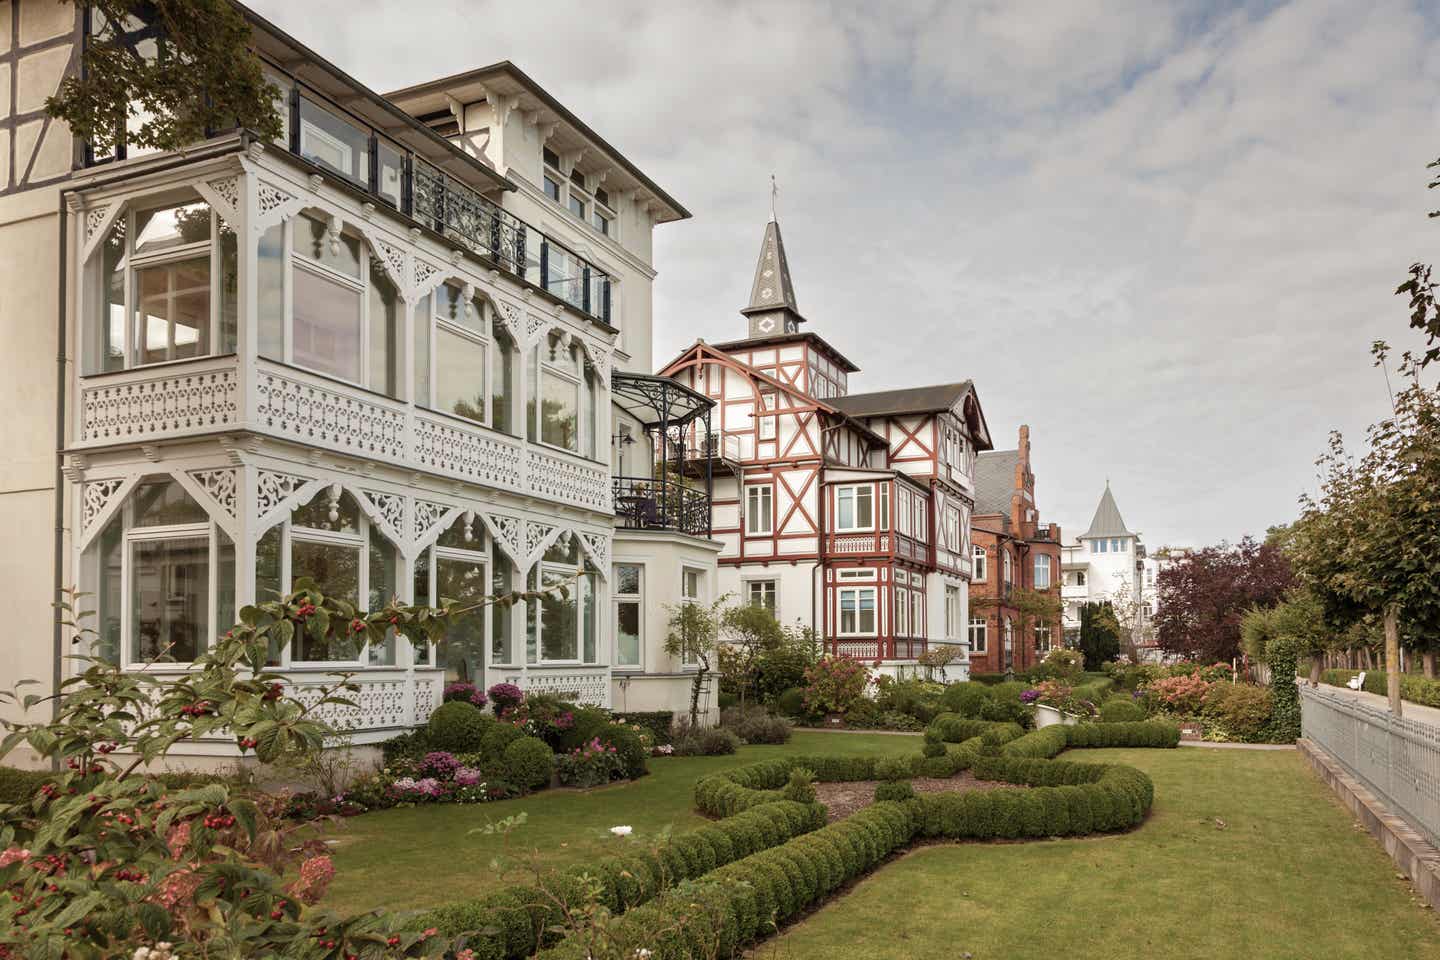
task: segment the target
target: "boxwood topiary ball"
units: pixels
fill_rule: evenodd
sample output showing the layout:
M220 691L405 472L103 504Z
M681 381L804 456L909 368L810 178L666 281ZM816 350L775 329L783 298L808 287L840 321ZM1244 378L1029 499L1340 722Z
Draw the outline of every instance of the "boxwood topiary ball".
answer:
M429 741L436 749L458 753L479 751L486 731L492 722L477 707L466 701L451 701L443 704L431 714L427 727Z

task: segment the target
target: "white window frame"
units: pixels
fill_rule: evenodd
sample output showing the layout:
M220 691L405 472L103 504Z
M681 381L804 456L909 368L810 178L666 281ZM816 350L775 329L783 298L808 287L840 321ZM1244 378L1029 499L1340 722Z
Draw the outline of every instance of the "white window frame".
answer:
M429 394L424 405L427 409L471 423L492 427L494 414L492 398L498 347L492 336L493 308L485 297L477 297L468 285L460 285L460 295L463 311L467 314L478 305L480 311L479 330L453 321L442 315L438 309L438 293L441 287L453 285L447 281L436 287L424 298L429 320L429 371L427 379ZM438 388L439 359L438 355L439 335L442 331L481 347L483 351L482 395L483 415L479 421L445 410L438 410L435 405ZM416 314L417 321L421 315L418 308Z
M983 546L977 544L972 547L972 581L977 582L986 582L988 574L988 550Z
M539 359L535 365L529 389L534 400L533 438L530 442L575 456L584 456L588 447L591 418L588 403L600 403L599 390L588 391L586 380L586 360L573 342L568 348L562 343L558 344L555 351L556 356L566 352L574 364L569 366L552 357L548 336L543 335L531 354ZM547 372L575 385L577 418L576 433L576 446L572 449L543 440L543 381Z
M680 571L680 598L682 604L697 604L703 602L705 590L705 573L704 569L692 566L682 565ZM682 653L681 662L683 668L698 667L698 659L687 651ZM688 582L690 574L694 574L695 590L693 594L688 591Z
M758 483L745 485L745 502L746 536L774 534L774 489L771 483ZM762 518L759 510L763 506L763 524L757 521Z
M234 625L218 623L218 598L219 526L212 518L205 522L136 528L134 524L133 488L121 508L122 520L120 598L120 632L117 659L123 669L131 670L145 667L150 661L137 660L132 654L134 612L132 595L134 571L133 547L136 543L207 537L208 589L205 647L199 653L209 650L222 630ZM157 661L152 670L191 669L193 661ZM88 549L99 551L100 540L98 536ZM169 480L173 478L158 476L146 479Z
M293 566L292 549L295 541L353 548L358 551L357 576L357 601L362 610L367 604L369 581L369 519L357 503L358 532L354 534L295 526L289 515L281 523L281 591L283 595L293 590ZM297 635L281 653L281 665L300 667L332 667L337 665L361 668L369 665L368 642L359 646L353 659L343 660L297 660L294 656L295 645L301 638ZM322 488L309 503L327 496ZM295 510L309 504L297 504L291 511L292 517ZM321 588L328 592L328 585L320 584Z
M1041 554L1034 557L1034 587L1038 590L1049 589L1052 584L1050 555ZM1043 569L1043 584L1041 574Z
M351 235L359 244L360 276L355 277L313 260L295 249L294 231L298 222L308 219L323 222L323 218L308 215L303 211L283 221L282 248L284 252L283 295L284 303L283 344L284 362L327 378L371 389L369 382L370 366L370 270L375 256L364 236ZM321 279L347 288L359 297L360 311L358 355L359 379L349 379L330 371L316 370L296 362L294 358L295 328L294 306L296 269L305 271ZM335 226L333 221L327 225L327 238ZM431 333L431 360L433 365L434 345Z
M1042 624L1034 626L1035 641L1035 645L1037 653L1048 653L1052 648L1051 629L1048 624Z
M635 569L637 589L635 593L620 593L621 578L617 574L613 575L614 587L612 591L612 632L614 651L611 661L616 671L643 670L645 662L645 580L646 572L644 563L617 561L612 566L617 570L622 567L631 567ZM637 641L637 658L635 663L621 663L619 657L619 611L623 604L636 605L638 630Z
M779 597L778 580L773 578L764 578L762 579L748 579L744 581L745 602L750 605L764 606L778 614L778 601ZM765 594L768 586L769 602L767 605ZM757 589L760 594L757 601L756 593Z
M882 481L877 484L877 509L876 513L877 531L888 531L890 527L890 481Z
M873 582L877 579L876 572L873 568L848 568L836 570L836 579L839 581L856 581Z
M959 640L958 631L961 606L960 602L961 596L959 586L947 584L945 588L945 635L947 640Z
M980 617L972 617L969 622L969 629L968 636L971 654L988 655L988 622L986 618Z
M878 605L878 588L874 586L851 586L837 588L837 636L846 637L874 637L878 635L880 621ZM854 610L855 628L849 631L844 628L845 612L845 603L847 595L853 595L855 604ZM862 628L863 598L867 596L871 605L872 625L868 631Z
M839 485L835 486L835 531L841 533L873 532L876 528L874 484L869 483ZM851 496L852 525L845 525L842 520L843 514L842 505L848 492ZM862 525L858 523L860 512L859 506L862 499L867 500L870 517L868 524Z
M910 591L901 587L896 587L894 591L895 597L895 636L909 636L909 597Z
M534 605L535 641L535 659L530 661L527 634L526 643L525 662L531 665L548 666L594 666L602 663L599 609L601 597L598 584L593 588L596 592L595 657L593 661L585 660L584 611L587 594L592 589L590 571L586 570L587 575L575 579L576 567L574 563L541 561L534 564L527 578L531 583L531 591L544 589L547 573L560 581L571 581L567 601L575 604L576 658L546 658L544 647L545 629L543 615L543 599L531 600Z
M1002 558L1003 583L1008 584L1013 584L1013 560L1010 552L1003 547L999 548Z

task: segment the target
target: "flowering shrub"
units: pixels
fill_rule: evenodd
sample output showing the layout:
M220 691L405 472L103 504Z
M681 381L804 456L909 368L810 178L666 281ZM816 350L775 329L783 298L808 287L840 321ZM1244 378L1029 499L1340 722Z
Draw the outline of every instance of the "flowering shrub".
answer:
M566 753L556 754L555 767L561 784L583 788L605 784L624 775L624 765L615 747L603 745L597 737Z
M540 738L555 748L566 731L575 727L575 715L573 705L549 695L536 695L525 698L516 705L502 708L499 712L500 719L517 727L526 735Z
M862 698L869 680L869 670L860 662L847 656L825 657L805 670L804 698L806 709L813 713L845 713Z
M1197 671L1191 674L1165 677L1150 682L1144 687L1147 699L1166 709L1184 714L1194 714L1200 711L1207 696L1214 684L1206 680Z
M502 714L505 710L519 706L525 698L523 691L516 685L508 683L497 683L489 688L488 697L497 715Z
M670 756L674 754L674 747L670 744L657 744L652 747L650 752L652 756Z
M452 753L441 751L427 753L419 765L421 771L437 779L454 779L454 774L461 765Z
M462 681L452 681L445 685L442 696L443 703L457 700L470 703L478 708L484 708L488 702L487 695L473 684Z
M1074 715L1083 716L1093 716L1097 711L1094 702L1076 694L1075 689L1057 680L1045 680L1034 688L1020 692L1020 701L1026 704L1041 703Z

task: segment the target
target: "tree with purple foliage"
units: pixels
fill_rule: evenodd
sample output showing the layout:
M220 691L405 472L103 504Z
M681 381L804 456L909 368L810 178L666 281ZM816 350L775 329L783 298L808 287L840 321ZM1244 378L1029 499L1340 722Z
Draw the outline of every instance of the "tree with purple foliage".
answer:
M1194 552L1165 567L1157 577L1158 607L1154 620L1161 649L1206 662L1228 662L1240 651L1240 623L1248 609L1275 605L1296 581L1288 560L1278 547L1247 536L1236 544L1223 543Z

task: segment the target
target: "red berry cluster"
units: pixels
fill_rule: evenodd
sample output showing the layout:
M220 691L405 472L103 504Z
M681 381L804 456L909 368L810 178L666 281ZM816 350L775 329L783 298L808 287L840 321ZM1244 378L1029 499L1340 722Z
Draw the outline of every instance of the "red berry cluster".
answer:
M297 619L303 620L315 613L317 609L314 604L307 602L302 604L298 607L295 615Z
M148 881L148 875L140 871L126 868L122 868L112 875L115 880L121 881L144 882Z
M103 755L107 755L116 750L118 745L113 743L101 743L96 746L96 751Z
M255 748L259 742L255 738L245 737L239 740L238 743L241 750L246 750Z
M352 620L350 626L353 633L362 633L366 628L366 623L361 619L357 618Z
M274 701L279 699L283 692L283 684L279 682L273 682L269 687L266 692L262 695L262 699L269 701Z
M194 717L210 715L213 711L213 706L207 701L201 700L181 708L181 714L187 716Z
M233 815L227 814L209 814L204 817L203 824L206 827L215 830L224 829L234 826L236 819Z

